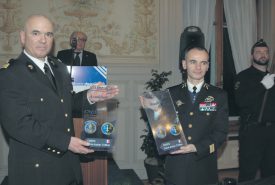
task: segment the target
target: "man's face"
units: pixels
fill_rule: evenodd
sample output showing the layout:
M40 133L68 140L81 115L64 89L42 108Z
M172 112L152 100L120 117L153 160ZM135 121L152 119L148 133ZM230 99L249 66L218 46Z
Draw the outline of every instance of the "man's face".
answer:
M148 108L154 111L158 111L161 107L160 108L160 103L159 99L155 96L151 97L153 98L144 98L143 101L144 108Z
M256 64L261 65L267 65L269 61L269 49L266 47L255 47L254 50L252 57L253 57L253 60Z
M74 50L79 52L83 50L84 50L87 39L85 35L81 33L76 33L75 38L76 36L77 42L76 50Z
M47 19L44 17L40 17L36 16L29 19L26 24L25 27L24 31L20 31L20 38L21 42L27 53L34 57L39 59L44 60L46 56L47 56L51 49L53 44L53 26L51 22Z
M189 51L186 56L186 59L182 61L182 66L187 72L187 77L190 82L195 85L204 80L204 77L209 67L209 60L208 62L209 57L207 52L205 51L199 50L194 48Z

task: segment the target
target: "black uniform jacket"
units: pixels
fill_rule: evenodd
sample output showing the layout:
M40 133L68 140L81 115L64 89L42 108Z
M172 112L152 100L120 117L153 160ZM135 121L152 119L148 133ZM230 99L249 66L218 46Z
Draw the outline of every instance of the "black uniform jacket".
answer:
M78 156L67 150L71 138L74 133L72 118L72 107L74 99L82 100L82 94L72 96L72 87L70 77L65 65L60 62L56 59L49 62L53 71L56 80L57 90L55 90L46 76L23 52L16 61L15 59L6 69L1 69L0 76L0 116L1 122L9 137L9 165L8 169L9 185L68 185L72 180L81 181L82 175Z
M217 150L223 143L226 139L228 128L228 110L227 95L223 90L205 83L198 94L195 102L193 105L188 90L187 83L183 81L183 84L169 88L172 98L188 144L194 144L198 152L194 153L174 155L167 155L165 164L166 171L165 173L168 183L178 185L203 185L216 183L218 181L217 166Z
M235 87L235 92L236 104L240 107L241 124L245 124L249 122L254 122L258 121L260 110L262 106L264 95L267 90L261 82L263 78L267 73L259 70L252 66L238 74L236 78ZM275 122L274 110L275 100L275 86L269 89L266 98L264 110L262 118L262 122Z
M82 55L82 59L81 66L97 66L97 59L95 54L84 50ZM73 51L72 49L68 49L66 50L62 50L57 53L57 58L58 58L65 64L69 66L72 64L73 55Z

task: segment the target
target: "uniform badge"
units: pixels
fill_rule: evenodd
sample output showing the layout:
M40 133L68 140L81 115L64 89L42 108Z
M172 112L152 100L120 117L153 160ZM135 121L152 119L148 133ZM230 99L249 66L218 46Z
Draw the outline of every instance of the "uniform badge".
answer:
M215 152L215 146L216 145L212 144L210 145L209 146L209 152L211 153Z
M212 111L210 112L215 111L217 111L217 103L215 102L203 102L199 104L199 110L202 111L208 111L206 112Z
M187 87L187 83L185 82L182 83L182 88L183 88Z
M184 104L181 100L177 100L176 103L177 107L179 107Z
M206 82L203 86L204 87L208 90L209 86Z
M32 71L34 68L35 67L31 64L28 64L27 66L30 71Z
M214 97L213 96L209 96L205 98L204 102L213 102L214 101Z

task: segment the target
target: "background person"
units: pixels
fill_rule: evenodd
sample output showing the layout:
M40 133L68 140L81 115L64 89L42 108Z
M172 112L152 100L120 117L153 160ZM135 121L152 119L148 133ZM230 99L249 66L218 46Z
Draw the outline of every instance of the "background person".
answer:
M239 181L241 182L255 179L258 170L260 170L262 178L272 176L270 175L275 175L275 120L274 112L275 108L275 99L274 74L269 73L267 69L270 57L269 56L269 49L265 41L261 39L253 45L251 49L251 54L252 66L237 74L235 85L235 93L236 103L239 107L240 113L239 147ZM265 105L263 106L264 97L267 90Z
M91 52L84 50L86 42L87 42L87 35L84 33L80 31L75 31L71 34L70 38L70 42L72 49L68 49L59 51L57 54L57 58L59 58L62 62L68 66L72 66L70 65L77 66L97 66L97 59L95 54ZM79 59L75 58L79 56ZM74 46L71 45L76 45Z

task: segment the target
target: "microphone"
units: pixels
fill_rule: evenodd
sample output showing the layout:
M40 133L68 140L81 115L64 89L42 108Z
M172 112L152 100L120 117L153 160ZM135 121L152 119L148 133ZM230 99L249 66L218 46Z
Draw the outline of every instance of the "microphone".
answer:
M73 50L75 50L77 46L77 38L75 37L71 39L71 43L70 44Z

